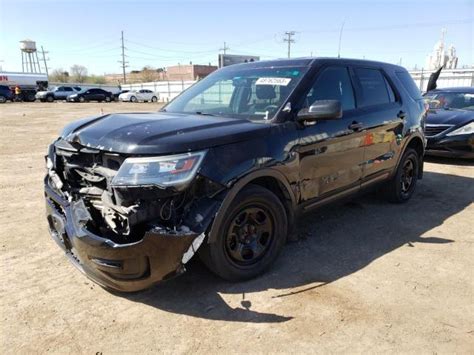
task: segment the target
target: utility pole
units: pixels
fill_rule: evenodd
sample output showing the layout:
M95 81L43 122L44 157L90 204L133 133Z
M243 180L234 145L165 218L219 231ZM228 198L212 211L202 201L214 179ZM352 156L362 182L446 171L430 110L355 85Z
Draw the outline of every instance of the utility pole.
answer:
M285 35L288 38L284 38L283 41L288 43L288 58L292 57L291 56L291 44L296 42L295 41L292 37L297 33L294 31L287 31L286 30Z
M345 24L345 20L344 20L341 26L339 36L338 53L338 58L340 58L341 47L342 37L344 26Z
M224 44L223 48L218 48L220 49L218 50L223 52L222 57L219 53L219 64L218 62L219 68L225 67L224 66L224 57L226 54L227 50L231 49L227 45L225 41Z
M50 58L46 59L46 54L50 53L46 51L45 52L43 46L41 46L42 55L45 69L46 73L46 74L49 78L49 73L47 64L47 60L50 60L48 59Z
M230 49L231 48L227 46L226 42L224 42L224 44L223 48L218 49L221 50L222 50L224 55L226 55L226 51Z
M125 56L124 36L124 32L122 30L121 33L121 52L122 60L117 62L121 63L123 74L123 82L125 85L126 81L126 67L128 67L127 63L129 62L125 61L126 54Z

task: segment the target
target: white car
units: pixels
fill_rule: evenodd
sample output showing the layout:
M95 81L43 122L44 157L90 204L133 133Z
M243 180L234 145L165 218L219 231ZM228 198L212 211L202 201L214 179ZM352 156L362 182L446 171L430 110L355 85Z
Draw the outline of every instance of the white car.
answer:
M159 98L159 94L147 89L142 89L138 90L132 90L125 93L123 93L119 95L119 100L122 101L138 102L139 101L147 102L149 101L153 102L157 102Z

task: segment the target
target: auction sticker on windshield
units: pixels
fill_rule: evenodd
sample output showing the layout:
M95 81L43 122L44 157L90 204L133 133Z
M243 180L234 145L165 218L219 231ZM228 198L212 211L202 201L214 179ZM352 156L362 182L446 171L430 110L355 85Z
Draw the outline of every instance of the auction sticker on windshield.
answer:
M286 86L290 83L291 79L292 78L266 77L261 77L263 78L259 78L256 82L256 85L269 85Z

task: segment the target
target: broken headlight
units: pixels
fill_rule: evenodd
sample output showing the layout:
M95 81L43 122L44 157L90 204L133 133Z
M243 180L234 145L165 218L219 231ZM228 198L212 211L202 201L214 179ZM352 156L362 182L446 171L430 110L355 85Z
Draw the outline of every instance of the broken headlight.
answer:
M172 186L176 187L185 185L191 181L195 176L200 165L205 155L206 151L195 152L176 155L157 157L150 157L128 158L124 161L119 170L112 181L112 186L132 186L155 185L163 187Z

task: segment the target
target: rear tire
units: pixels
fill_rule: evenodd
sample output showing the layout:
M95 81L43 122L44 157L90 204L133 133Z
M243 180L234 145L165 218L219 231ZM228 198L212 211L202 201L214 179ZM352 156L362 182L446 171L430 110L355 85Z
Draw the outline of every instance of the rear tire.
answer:
M130 99L131 102L136 103L137 102L137 98L134 96L133 95Z
M393 203L405 203L411 198L416 188L420 166L420 158L415 150L409 147L404 153L394 176L383 188L383 192L388 200Z
M85 98L84 97L80 97L79 100L79 102L83 103L84 101L85 103Z
M218 237L215 242L203 244L199 253L201 259L210 270L219 276L227 280L234 281L251 279L264 272L275 260L286 242L287 232L287 216L284 207L279 199L270 191L258 185L249 185L237 194L217 227Z
M107 96L105 99L106 102L111 102L111 98Z
M153 96L151 100L153 103L156 103L158 100L156 96Z
M7 99L5 96L1 95L0 96L0 103L6 103Z

